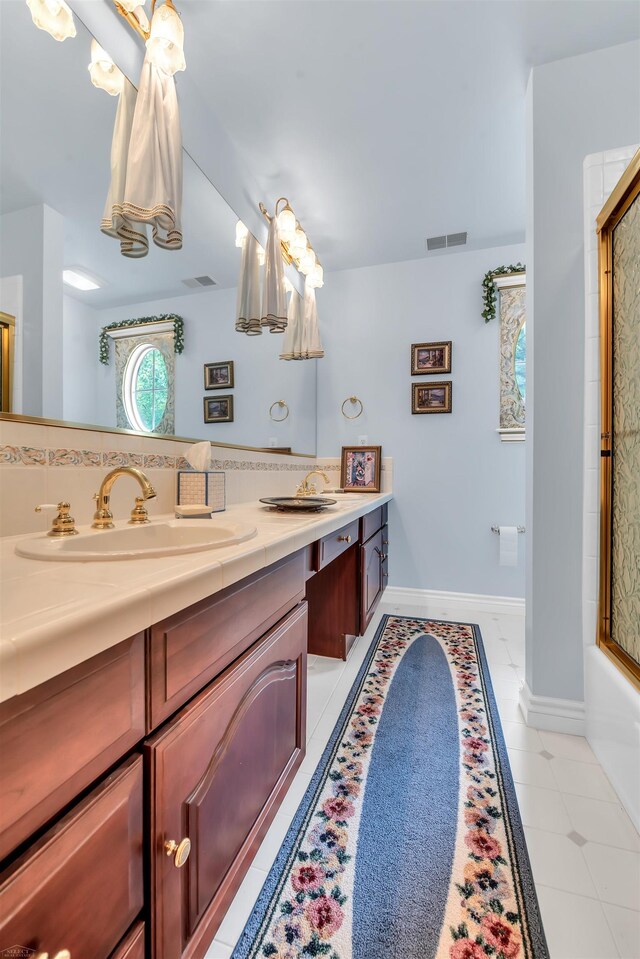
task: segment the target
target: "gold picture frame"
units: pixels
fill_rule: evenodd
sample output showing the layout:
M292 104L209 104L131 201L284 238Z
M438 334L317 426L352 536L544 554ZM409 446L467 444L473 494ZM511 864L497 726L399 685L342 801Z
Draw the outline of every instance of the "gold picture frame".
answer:
M452 413L452 381L440 381L436 382L412 383L412 414Z
M441 341L439 342L417 343L411 345L411 376L422 375L446 374L451 372L452 341Z
M234 388L234 360L211 363L204 364L204 389L209 390L230 389Z
M15 349L15 317L5 312L0 312L0 413L11 413L13 406L14 355Z
M344 491L380 493L381 488L381 446L358 446L354 447L342 447L341 466L341 487Z
M640 689L640 665L615 639L615 632L612 628L612 595L614 571L613 556L613 512L614 480L613 471L616 442L614 416L614 235L616 228L640 195L640 149L635 155L597 218L599 270L601 402L600 541L600 555L597 642L599 647L614 663L636 688Z
M234 418L234 398L231 393L226 395L218 395L211 397L204 397L203 401L204 411L204 422L208 424L233 422Z

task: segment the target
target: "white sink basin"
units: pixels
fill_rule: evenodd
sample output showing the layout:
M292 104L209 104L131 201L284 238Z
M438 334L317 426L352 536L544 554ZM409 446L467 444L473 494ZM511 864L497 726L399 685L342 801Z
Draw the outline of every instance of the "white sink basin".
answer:
M256 535L257 529L246 524L208 520L171 520L140 526L126 526L110 530L86 530L75 536L60 538L44 536L26 540L16 546L16 554L29 558L54 561L101 561L168 556L230 546L250 539Z

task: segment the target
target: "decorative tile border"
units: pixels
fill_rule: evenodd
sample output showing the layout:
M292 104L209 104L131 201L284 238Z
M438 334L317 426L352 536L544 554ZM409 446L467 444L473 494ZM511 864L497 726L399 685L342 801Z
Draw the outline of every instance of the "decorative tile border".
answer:
M121 466L131 466L150 469L189 469L189 464L185 458L159 454L149 454L121 451L98 451L57 448L48 449L6 445L0 447L0 466L29 466L115 468ZM305 463L289 462L219 459L212 459L211 470L266 472L307 472L315 466L326 472L338 472L341 464L319 464L311 460Z

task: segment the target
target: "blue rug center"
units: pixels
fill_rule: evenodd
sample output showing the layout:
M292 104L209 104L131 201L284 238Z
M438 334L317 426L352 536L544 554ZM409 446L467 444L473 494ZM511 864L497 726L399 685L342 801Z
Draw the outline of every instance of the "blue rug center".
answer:
M358 838L353 903L353 959L406 959L410 956L429 959L435 955L441 933L453 862L459 801L459 733L454 689L449 666L440 645L432 636L418 636L401 660L391 684L377 729L369 768Z

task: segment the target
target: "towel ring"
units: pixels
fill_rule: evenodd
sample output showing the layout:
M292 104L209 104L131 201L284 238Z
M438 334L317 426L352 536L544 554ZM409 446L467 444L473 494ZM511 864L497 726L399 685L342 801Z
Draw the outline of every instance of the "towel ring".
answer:
M289 408L287 404L284 400L280 400L274 402L269 409L269 414L272 421L277 422L283 422L289 415ZM285 415L281 417L273 417L273 411L276 406L287 409Z
M364 409L363 404L361 400L355 396L347 397L342 404L341 409L343 416L348 419L353 420L357 418L362 414ZM345 412L345 407L347 403L358 404L359 408L358 412L354 415L350 415Z

